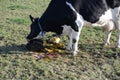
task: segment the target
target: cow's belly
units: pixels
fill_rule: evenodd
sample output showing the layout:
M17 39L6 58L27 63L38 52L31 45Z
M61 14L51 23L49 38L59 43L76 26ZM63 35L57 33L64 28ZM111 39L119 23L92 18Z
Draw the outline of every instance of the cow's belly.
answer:
M117 16L119 8L119 7L116 8L107 10L99 19L100 20L95 23L91 24L92 26L105 26L109 20L113 20L115 23L118 17ZM84 25L86 25L89 23L86 24ZM90 24L89 24L89 25L90 25Z
M111 20L113 18L112 13L111 11L113 10L110 9L108 10L103 14L102 15L99 19L100 20L95 23L86 22L86 20L84 26L91 26L89 25L94 26L104 26L105 25L107 20Z

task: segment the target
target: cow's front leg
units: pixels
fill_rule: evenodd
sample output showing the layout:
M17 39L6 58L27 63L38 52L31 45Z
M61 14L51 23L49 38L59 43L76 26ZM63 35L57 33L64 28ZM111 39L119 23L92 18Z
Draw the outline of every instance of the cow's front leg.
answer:
M81 31L82 28L77 32L73 30L72 33L73 37L72 40L73 42L72 53L73 56L76 56L78 51L78 46L79 38Z
M68 36L69 40L68 38L68 43L66 49L67 50L71 50L72 48L72 36L71 32Z
M77 13L77 18L75 22L76 26L78 27L78 31L72 30L72 39L73 43L72 52L73 56L76 56L78 51L78 47L79 37L81 33L82 28L84 23L83 18L78 14Z

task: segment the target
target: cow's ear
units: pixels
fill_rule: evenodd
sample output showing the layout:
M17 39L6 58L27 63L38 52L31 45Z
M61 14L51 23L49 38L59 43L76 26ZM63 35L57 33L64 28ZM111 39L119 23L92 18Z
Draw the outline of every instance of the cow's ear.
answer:
M30 14L29 16L31 21L34 22L34 16L33 18Z

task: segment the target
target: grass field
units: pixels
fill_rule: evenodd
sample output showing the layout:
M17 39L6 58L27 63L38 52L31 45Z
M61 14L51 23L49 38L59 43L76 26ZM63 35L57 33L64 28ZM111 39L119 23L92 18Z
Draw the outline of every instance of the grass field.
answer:
M29 16L31 14L36 17L40 17L45 10L48 5L50 0L0 0L0 80L120 80L120 49L116 49L115 46L117 39L117 31L114 31L111 38L111 43L109 46L105 47L103 45L105 34L100 28L94 27L96 28L90 27L84 27L81 34L79 42L79 52L77 56L73 58L70 54L62 53L62 56L55 59L44 59L36 60L32 55L35 53L30 53L26 48L25 46L27 42L26 39L27 34L28 35L29 31L29 27L30 23ZM63 36L61 44L62 43L66 44L66 42L67 38ZM47 35L45 39L48 39Z

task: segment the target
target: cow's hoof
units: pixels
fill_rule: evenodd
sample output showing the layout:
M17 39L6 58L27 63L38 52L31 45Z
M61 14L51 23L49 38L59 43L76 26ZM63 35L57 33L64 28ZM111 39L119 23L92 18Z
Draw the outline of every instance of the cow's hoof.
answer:
M76 56L78 52L79 51L71 51L72 56Z
M105 46L111 45L110 44L109 42L105 42L104 45Z
M107 42L106 44L105 42L104 46L108 46Z

